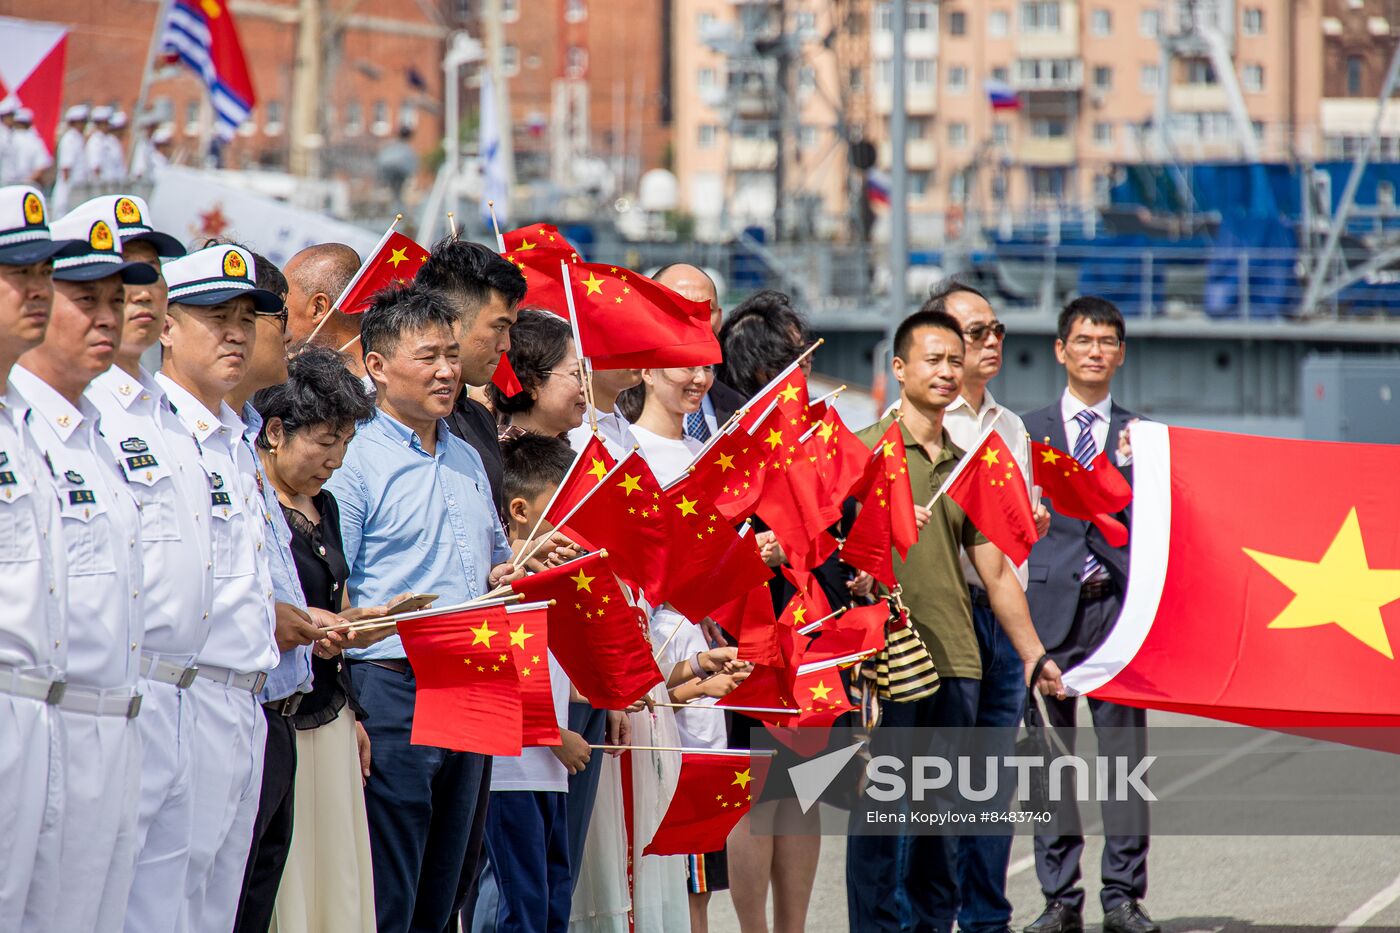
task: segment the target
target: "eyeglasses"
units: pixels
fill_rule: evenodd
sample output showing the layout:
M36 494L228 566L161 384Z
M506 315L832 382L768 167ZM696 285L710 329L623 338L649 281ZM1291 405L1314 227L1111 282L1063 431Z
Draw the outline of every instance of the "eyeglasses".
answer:
M278 313L268 315L268 317L276 319L282 332L285 333L289 320L289 310L284 306L282 310Z
M987 338L989 334L993 334L999 339L1005 338L1006 328L1004 324L998 321L991 324L974 324L964 330L964 336L974 343L981 343Z
M558 375L574 379L582 387L584 380L582 371L578 370L566 372L564 371L547 371L541 371L547 375Z
M1096 338L1082 335L1069 340L1067 345L1077 353L1087 353L1095 346L1109 352L1118 350L1123 342L1118 336L1108 336Z

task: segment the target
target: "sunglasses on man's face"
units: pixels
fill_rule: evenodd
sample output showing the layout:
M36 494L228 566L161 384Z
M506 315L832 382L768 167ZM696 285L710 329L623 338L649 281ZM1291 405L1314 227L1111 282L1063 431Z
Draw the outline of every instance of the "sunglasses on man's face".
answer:
M964 329L964 336L969 340L975 343L981 343L987 338L989 334L993 334L999 339L1005 338L1006 328L1004 324L998 321L991 324L976 324Z

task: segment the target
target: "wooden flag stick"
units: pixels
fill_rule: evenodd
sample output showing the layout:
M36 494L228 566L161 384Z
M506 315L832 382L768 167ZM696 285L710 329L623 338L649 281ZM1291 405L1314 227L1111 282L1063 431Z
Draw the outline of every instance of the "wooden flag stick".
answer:
M835 389L816 399L809 402L809 407L837 397L849 387L845 383Z
M813 344L804 351L776 377L756 393L752 401L764 395L781 381L786 378L799 367L802 361L810 355L825 342L825 338L818 338ZM730 425L750 410L750 406L747 402L727 420L720 428L718 433L724 433Z
M683 625L693 624L682 617L660 648L653 656L654 660L660 658Z
M488 212L491 219L493 230L497 240L498 246L498 251L502 253L506 252L506 248L503 236L500 230L496 214L494 210L494 200L488 200L487 203Z
M489 594L455 606L418 610L413 612L373 618L326 627L323 631L361 631L395 625L401 620L420 617L450 611L481 608L490 604L499 604L503 605L524 600L523 594L511 594L499 598Z
M360 340L360 335L357 334L338 349L338 352L344 353L353 345Z
M755 749L716 749L705 747L651 746L596 744L590 744L589 747L596 750L613 751L644 751L746 756L756 756L771 757L777 754L775 750Z
M684 703L656 702L654 705L678 709L694 709L720 711L751 712L791 715L798 715L801 711L793 709L762 707L734 706L720 706L712 704Z
M800 634L804 635L820 626L825 622L835 618L841 615L853 607L847 606L843 606L826 616L807 624L796 630Z
M334 304L322 318L303 342L302 348L309 346L320 330L337 310ZM382 246L387 240L403 217L401 213L397 214L382 238L381 243L376 246L375 253L368 257L372 260Z
M448 210L447 215L451 236L454 240L458 238L458 232L455 220L454 212Z

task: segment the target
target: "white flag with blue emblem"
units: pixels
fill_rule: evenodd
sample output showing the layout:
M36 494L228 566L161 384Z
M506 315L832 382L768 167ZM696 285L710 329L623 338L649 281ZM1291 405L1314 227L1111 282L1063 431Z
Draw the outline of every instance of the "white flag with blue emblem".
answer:
M493 222L487 202L494 202L495 219L503 229L508 226L510 169L506 161L502 122L498 110L495 88L490 71L486 69L481 76L481 93L479 133L479 155L483 178L481 212L483 223L489 227Z

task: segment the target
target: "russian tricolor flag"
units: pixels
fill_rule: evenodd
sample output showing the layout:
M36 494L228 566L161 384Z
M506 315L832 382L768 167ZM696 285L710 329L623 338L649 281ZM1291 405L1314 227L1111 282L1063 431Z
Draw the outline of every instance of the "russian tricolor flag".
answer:
M865 182L865 192L868 199L872 204L878 204L886 206L890 205L890 179L883 173L872 169L867 171Z
M1007 83L993 79L988 79L985 85L989 101L994 111L1005 110L1018 110L1020 106L1020 100L1015 90Z

